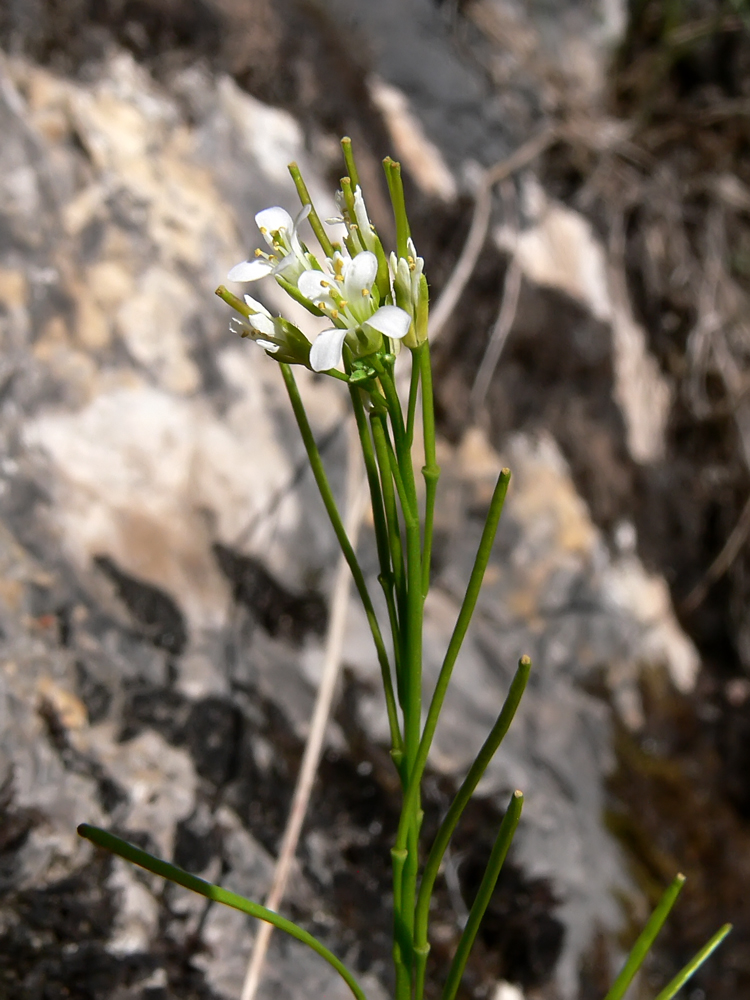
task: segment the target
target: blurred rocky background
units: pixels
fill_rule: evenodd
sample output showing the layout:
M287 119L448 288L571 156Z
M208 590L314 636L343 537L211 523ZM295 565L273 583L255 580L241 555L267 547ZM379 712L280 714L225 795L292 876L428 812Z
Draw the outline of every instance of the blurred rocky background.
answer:
M352 135L375 223L390 233L379 160L388 153L403 160L415 237L437 299L452 275L471 223L479 175L537 136L536 146L494 191L486 243L466 288L435 345L443 475L426 647L428 678L436 672L468 574L497 469L507 462L515 477L482 597L433 753L425 807L429 833L497 712L520 653L536 664L524 705L457 837L435 900L431 997L436 997L511 788L526 791L525 815L461 993L464 998L587 1000L603 996L614 968L664 886L681 869L690 880L634 995L650 998L724 920L736 930L685 993L692 1000L737 1000L750 992L750 558L750 415L748 391L750 247L750 14L742 0L556 0L2 0L0 25L0 995L8 1000L235 1000L254 933L253 923L92 851L74 832L79 821L96 822L230 888L261 899L268 887L319 676L335 550L273 363L251 344L232 339L214 289L259 240L252 216L267 205L295 206L286 164L296 158L324 217L341 173L337 137ZM374 659L362 617L352 601L343 683L286 910L353 964L373 998L390 995L388 852L397 806ZM262 997L345 996L345 989L310 952L275 935ZM337 386L313 377L302 380L311 418L338 489L344 484L344 397ZM364 533L362 559L374 575L373 541ZM257 292L272 309L282 305L271 283Z

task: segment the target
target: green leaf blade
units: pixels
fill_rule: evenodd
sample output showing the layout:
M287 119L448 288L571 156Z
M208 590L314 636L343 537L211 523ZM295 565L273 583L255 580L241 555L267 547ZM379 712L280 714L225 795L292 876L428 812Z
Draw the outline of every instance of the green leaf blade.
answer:
M685 876L679 873L668 887L630 952L624 966L606 996L604 1000L621 1000L641 966L668 916L685 882Z
M694 957L670 982L658 995L654 1000L671 1000L675 995L717 948L732 929L732 924L728 923L721 927L709 941Z
M365 994L350 971L340 960L312 935L291 921L255 902L193 875L174 865L156 857L104 830L88 824L81 824L77 829L78 834L96 845L132 863L202 896L210 900L224 904L256 918L266 921L312 949L339 973L358 1000L366 1000Z

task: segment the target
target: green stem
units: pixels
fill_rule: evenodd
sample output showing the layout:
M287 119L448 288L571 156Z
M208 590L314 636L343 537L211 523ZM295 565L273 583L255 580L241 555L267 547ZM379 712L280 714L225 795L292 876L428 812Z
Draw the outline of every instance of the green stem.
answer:
M253 310L241 299L227 289L224 285L220 285L215 291L216 295L246 318L253 314Z
M429 589L435 501L440 470L436 457L436 440L432 373L428 340L414 350L413 363L418 363L421 370L424 448L425 454L425 465L422 470L425 483L425 508L422 565L422 592L426 596Z
M397 256L407 258L407 241L411 234L406 209L400 163L394 161L387 156L383 162L396 225L397 247Z
M210 900L221 903L269 923L310 947L334 968L342 977L358 1000L366 1000L365 994L348 968L331 952L307 931L285 918L261 905L190 874L178 867L155 857L108 832L87 824L81 824L78 828L79 835L126 860L198 894Z
M728 923L723 925L704 947L695 955L693 959L684 966L673 979L657 996L654 1000L670 1000L715 950L732 929L732 924Z
M409 526L419 528L418 514L414 504L405 484L399 460L383 423L383 437L389 465L401 507L407 534L407 548L408 546L408 534ZM382 416L378 415L378 419L383 420Z
M414 996L416 1000L420 1000L424 996L424 992L427 960L430 948L428 944L420 945L415 943L414 948L414 979L415 983Z
M380 375L380 380L387 402L395 446L395 454L388 435L384 434L386 448L403 515L406 537L406 617L403 623L404 651L401 673L402 706L404 718L405 773L408 777L407 788L413 788L412 775L420 744L422 687L422 634L424 598L422 592L421 543L418 507L411 453L391 367L372 361ZM418 830L419 790L417 786L405 799L395 847L399 852L406 851L401 888L394 896L405 932L412 938L418 862Z
M408 482L409 472L413 482L413 470L401 405L392 372L392 368L383 364L379 358L373 356L372 364L378 373L383 391L387 403L393 434L395 451L399 461L399 466L404 482ZM416 515L416 506L412 510Z
M395 578L391 563L391 542L393 534L389 527L380 480L378 464L375 453L369 424L365 413L361 390L354 386L349 387L362 450L372 503L373 518L380 569L379 581L385 597L393 642L395 671L397 682L400 675L401 650L400 627L394 599L394 588ZM403 577L403 565L399 538L397 534L395 540L397 544L394 548L394 565L398 565L401 580ZM398 533L398 522L391 480L389 473L387 484L390 490L388 502L392 509L391 516L396 515L396 529Z
M375 412L371 416L371 425L376 457L380 470L380 474L387 526L388 538L397 597L399 604L400 620L405 621L406 598L405 583L405 569L398 511L394 490L394 484L389 456L388 433L384 414Z
M287 294L301 305L310 313L315 316L320 317L325 315L322 311L305 297L293 283L284 278L280 274L276 276L276 280L279 285Z
M290 366L280 362L280 368L316 483L341 549L351 570L354 581L365 611L375 645L383 682L394 760L398 763L397 755L403 752L403 747L391 677L391 669L381 632L364 577L338 511L332 491Z
M350 384L350 393L362 451L371 498L373 519L380 570L385 584L392 589L393 581L389 543L389 534L375 453L370 429L365 412L361 390Z
M606 996L604 1000L621 1000L653 944L656 937L667 918L685 882L685 875L678 874L667 889L630 952L624 966Z
M414 430L420 373L420 367L413 352L411 370L410 387L407 411L407 421L406 436L409 447L413 445Z
M489 903L520 818L524 798L520 791L515 791L503 820L481 883L464 929L443 990L441 1000L454 1000L472 947L482 919Z
M348 175L354 188L359 185L359 179L353 155L352 146L352 141L350 137L346 136L341 139L340 143L342 150Z
M422 691L422 635L424 598L422 592L421 543L417 499L410 448L403 423L403 416L390 369L383 372L381 379L389 409L397 454L386 437L386 447L403 514L406 537L406 618L403 629L405 640L402 672L405 695L403 702L406 788L414 790L405 796L396 844L397 850L406 852L401 878L401 890L394 895L404 933L412 944L418 871L418 841L420 824L419 781L414 784L413 773L420 742ZM408 965L411 972L414 958L410 949Z
M402 918L402 895L403 873L407 857L407 850L392 848L391 852L393 881L393 954L396 977L396 1000L409 1000L411 976L409 970L411 962L411 940L404 926Z
M428 936L429 905L435 881L439 872L443 857L459 819L507 732L516 712L527 684L531 667L531 660L525 655L521 660L498 718L473 763L442 822L434 841L424 868L417 901L414 938L418 967L423 955L425 962L429 951ZM416 1000L421 1000L421 992L416 992Z
M504 468L501 472L495 488L467 589L463 601L440 672L434 693L430 704L420 747L419 759L422 769L426 761L434 733L453 669L476 606L485 572L488 564L511 476L510 469Z
M439 716L455 662L476 605L482 581L489 559L510 478L509 469L503 469L495 489L465 597L443 662L413 765L410 750L410 733L407 711L410 707L407 699L404 728L408 783L396 838L396 846L401 849L406 847L410 817L415 811L422 777Z
M639 969L652 946L655 939L666 920L685 882L684 874L678 874L665 892L630 952L623 968L615 980L607 994L604 1000L621 1000Z
M333 257L334 249L321 221L313 205L307 188L297 164L293 162L287 165L303 206L310 205L311 209L308 218L311 226L326 257Z
M401 906L401 919L410 944L409 967L412 968L413 957L415 907L416 902L419 854L419 834L423 815L418 800L415 808L412 812L411 819L407 834L407 855L402 875Z
M404 692L404 738L406 757L406 773L410 774L416 760L420 739L421 711L421 682L422 618L424 601L421 590L421 548L419 523L414 492L411 497L402 479L400 465L389 440L386 436L385 444L392 473L402 510L406 535L406 616L404 625L405 645L402 668ZM406 843L404 838L397 846L404 847Z

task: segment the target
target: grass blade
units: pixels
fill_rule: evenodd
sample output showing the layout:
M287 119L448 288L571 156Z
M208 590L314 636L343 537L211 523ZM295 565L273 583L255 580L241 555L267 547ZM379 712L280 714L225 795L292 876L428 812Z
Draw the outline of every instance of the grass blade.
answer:
M654 1000L671 1000L679 990L708 958L719 945L732 929L732 924L726 923L710 940L658 995Z
M349 969L331 952L307 931L277 913L243 897L190 874L178 867L155 857L116 836L102 829L82 823L78 828L78 834L99 846L151 872L201 895L210 900L218 902L270 923L299 941L307 945L329 963L342 977L358 1000L366 1000L364 993Z
M472 947L482 919L492 896L501 868L507 854L520 818L524 798L520 791L514 791L508 809L504 817L481 883L470 912L468 920L463 932L444 987L441 1000L454 1000Z
M654 911L630 952L623 968L607 994L604 1000L621 1000L639 969L673 906L685 881L685 875L678 874L668 888Z

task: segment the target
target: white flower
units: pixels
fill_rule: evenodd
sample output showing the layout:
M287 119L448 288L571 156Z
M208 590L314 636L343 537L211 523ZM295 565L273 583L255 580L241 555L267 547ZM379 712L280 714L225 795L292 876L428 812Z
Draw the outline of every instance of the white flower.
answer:
M261 347L271 353L277 353L280 348L278 344L263 338L275 336L275 329L272 316L262 304L248 295L244 295L244 299L247 306L255 312L246 317L234 316L230 317L230 331L244 338L249 338L253 340Z
M300 242L297 232L300 224L310 212L312 206L306 205L294 220L284 208L272 207L259 212L254 218L262 235L272 251L270 254L257 249L254 258L235 265L228 274L228 280L240 282L253 281L271 274L281 275L287 280L295 282L301 273L313 266Z
M309 368L310 342L296 326L282 317L273 317L261 303L245 294L245 305L249 311L249 315L234 316L230 321L230 331L251 339L278 361L290 364L301 364Z
M373 252L365 251L351 257L336 251L330 262L332 273L310 270L303 271L298 278L298 290L335 322L336 326L319 334L310 351L310 365L314 371L324 371L338 366L342 360L343 343L347 339L355 354L375 353L379 346L379 334L399 341L408 333L411 323L409 314L397 306L389 305L378 307L377 295L373 295L373 288L378 268L377 258Z

